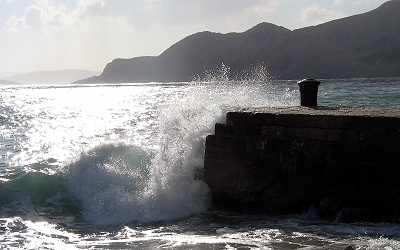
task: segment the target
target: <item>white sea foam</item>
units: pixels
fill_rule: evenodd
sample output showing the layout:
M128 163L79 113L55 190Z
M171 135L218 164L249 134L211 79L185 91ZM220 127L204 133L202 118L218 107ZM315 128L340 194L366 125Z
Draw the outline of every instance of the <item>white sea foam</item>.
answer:
M273 94L265 92L266 78L261 81L227 81L226 74L219 72L228 70L224 67L215 74L209 72L207 77L212 81L199 81L191 83L187 86L189 90L186 94L172 101L160 111L157 131L158 139L154 141L155 150L150 154L148 149L130 146L103 145L82 155L80 159L67 167L66 176L69 190L80 203L83 218L96 224L109 224L128 223L133 221L146 222L180 218L206 211L209 205L209 189L203 181L194 179L196 169L202 168L204 152L204 141L207 134L213 134L214 123L223 121L227 111L245 107L271 105L272 101L276 105L290 105L295 98L287 98L289 103L285 103L280 99L274 99ZM260 71L252 74L260 74L264 72ZM271 85L271 92L275 90ZM261 87L255 88L257 84ZM265 91L256 91L261 89Z
M209 196L205 184L193 178L194 169L202 166L205 135L213 133L214 122L224 122L226 112L252 106L275 106L298 105L298 87L295 81L281 81L271 84L261 67L240 74L233 79L226 73L230 69L222 66L219 72L209 71L195 83L82 85L54 86L18 86L3 88L0 92L1 108L0 131L0 175L2 179L0 189L0 233L0 249L26 249L41 248L54 249L125 248L228 249L342 249L350 245L357 249L399 249L399 225L380 223L333 224L313 217L291 216L275 218L268 216L243 215L215 210L200 213L207 208ZM399 79L392 79L390 85L379 80L361 80L324 80L320 90L322 105L374 105L399 106ZM153 222L157 220L167 220L186 217L178 220ZM58 170L58 166L65 166L62 174ZM128 223L135 220L149 223ZM86 222L81 222L81 214L85 217ZM77 203L81 212L76 210ZM202 214L185 217L197 213ZM62 185L64 180L67 188Z

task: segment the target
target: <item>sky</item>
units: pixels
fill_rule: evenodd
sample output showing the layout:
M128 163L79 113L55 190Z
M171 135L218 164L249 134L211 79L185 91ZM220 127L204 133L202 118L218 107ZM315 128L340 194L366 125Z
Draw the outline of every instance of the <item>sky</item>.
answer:
M157 56L173 44L189 35L203 31L209 31L222 33L243 32L262 22L267 22L285 27L291 30L319 24L332 20L370 11L378 7L388 0L0 0L0 74L9 74L39 71L70 69L80 69L102 71L107 64L116 58L131 58L139 56Z

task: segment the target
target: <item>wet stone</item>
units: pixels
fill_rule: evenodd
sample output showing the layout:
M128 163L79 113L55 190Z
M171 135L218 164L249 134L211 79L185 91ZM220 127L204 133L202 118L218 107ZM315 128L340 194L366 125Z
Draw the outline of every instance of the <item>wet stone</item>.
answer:
M391 221L399 216L400 172L400 109L392 108L357 107L262 107L227 113L227 124L216 124L215 135L207 136L204 166L204 180L210 187L214 203L224 206L228 209L235 209L247 212L282 214L286 212L303 211L312 205L319 209L321 217L344 222L352 222L358 219L374 221ZM334 206L327 201L340 201L340 206ZM324 197L326 202L319 203Z

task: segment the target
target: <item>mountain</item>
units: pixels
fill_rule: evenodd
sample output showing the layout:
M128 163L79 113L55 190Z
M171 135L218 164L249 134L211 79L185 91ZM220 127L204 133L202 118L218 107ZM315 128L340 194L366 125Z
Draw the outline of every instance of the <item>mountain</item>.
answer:
M10 81L5 80L1 80L0 78L0 85L18 85L18 83Z
M78 80L84 78L90 77L99 74L100 72L84 70L72 69L67 70L43 71L25 73L7 77L0 79L4 81L10 81L21 84L67 84Z
M19 72L12 72L4 71L0 71L0 79L15 75L20 74Z
M382 77L400 76L400 11L400 0L392 0L385 3L375 10L362 14L332 21L315 26L298 29L293 31L270 23L262 23L242 33L232 33L224 34L208 32L200 32L187 37L176 43L156 57L139 57L128 59L115 59L106 66L101 75L78 81L79 83L128 82L164 82L187 81L209 69L214 69L222 63L230 67L232 73L261 64L265 66L270 74L280 79L325 78Z

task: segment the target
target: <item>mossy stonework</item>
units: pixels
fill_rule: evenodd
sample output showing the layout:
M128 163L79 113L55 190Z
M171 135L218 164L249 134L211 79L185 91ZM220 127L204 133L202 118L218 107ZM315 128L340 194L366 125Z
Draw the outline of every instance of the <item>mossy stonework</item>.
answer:
M361 221L383 221L400 222L400 109L392 108L358 107L271 107L243 110L228 113L226 123L215 125L215 135L207 136L204 166L204 179L210 187L215 205L250 213L263 213L275 215L297 213L305 213L313 206L321 218L346 222Z

